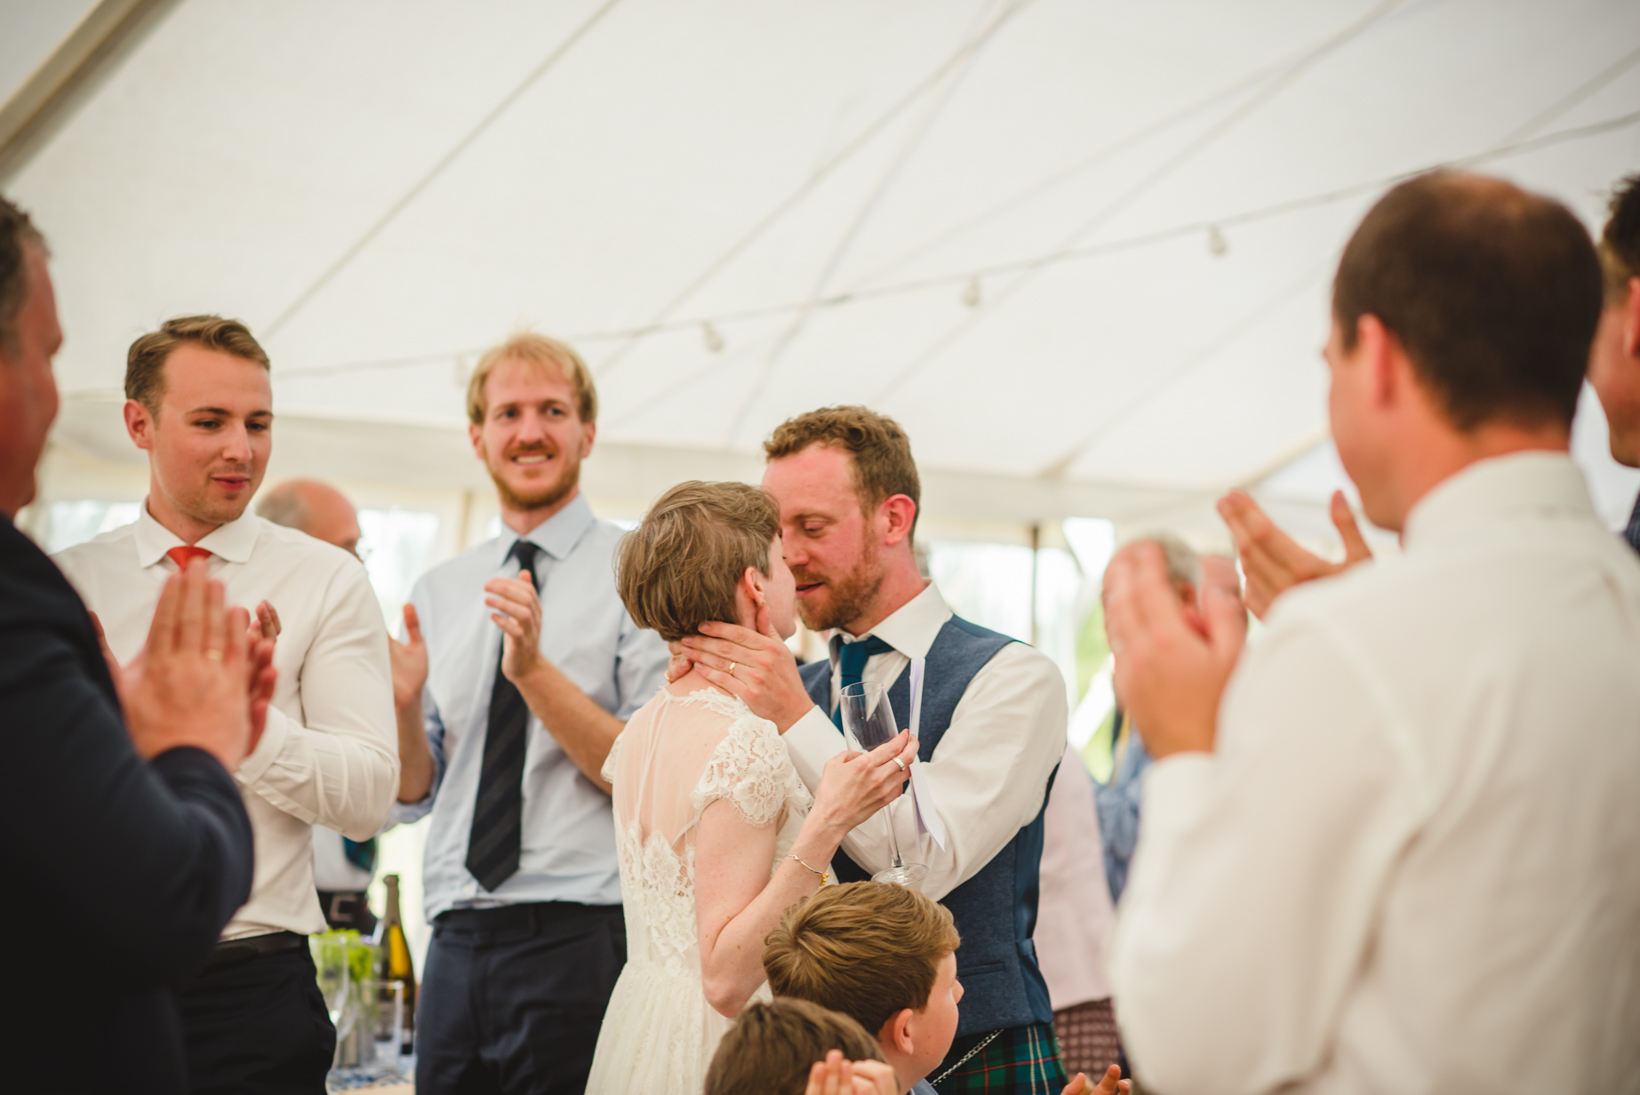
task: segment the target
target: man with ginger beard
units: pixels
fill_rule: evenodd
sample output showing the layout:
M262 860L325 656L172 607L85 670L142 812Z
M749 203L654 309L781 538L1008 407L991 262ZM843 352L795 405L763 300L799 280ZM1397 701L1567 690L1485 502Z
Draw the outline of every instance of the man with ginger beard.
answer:
M634 626L616 592L612 561L622 530L596 518L578 488L580 464L593 450L597 399L589 371L572 347L528 332L515 336L482 356L467 388L470 440L496 485L504 532L429 571L415 586L405 617L407 646L426 655L426 687L404 692L398 715L404 771L396 820L410 821L432 812L424 869L425 913L435 930L424 969L418 1018L416 1087L419 1092L580 1092L584 1087L603 1014L627 954L611 804L600 770L626 719L663 684L667 653L657 636Z

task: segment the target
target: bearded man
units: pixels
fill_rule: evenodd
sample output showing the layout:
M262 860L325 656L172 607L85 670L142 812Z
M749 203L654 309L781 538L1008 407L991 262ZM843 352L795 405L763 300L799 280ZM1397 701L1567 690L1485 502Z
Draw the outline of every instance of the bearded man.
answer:
M405 612L405 654L423 667L420 681L395 690L403 768L395 821L411 821L432 812L424 865L424 906L434 931L424 971L418 1017L416 1089L422 1092L578 1092L583 1091L603 1013L627 954L610 797L599 771L625 720L662 685L668 653L656 634L636 628L616 592L612 560L622 530L596 518L578 488L579 466L594 447L597 396L588 369L572 347L529 332L514 337L482 356L468 384L469 439L495 483L505 531L433 569L417 582Z
M1067 1084L1054 1035L1052 1006L1033 946L1046 795L1065 746L1068 695L1056 665L1041 652L955 616L935 584L919 572L912 542L920 504L920 482L908 437L897 422L866 407L828 407L787 420L766 441L763 486L779 503L783 549L796 582L798 612L811 629L828 633L829 658L800 667L764 620L761 632L715 621L682 641L684 654L712 683L736 695L780 730L799 775L814 790L828 759L845 748L838 699L843 687L864 683L882 684L901 728L908 725L915 662L924 666L918 726L919 809L934 818L942 838L919 826L910 804L889 814L905 859L928 869L918 889L950 909L963 942L956 965L964 992L961 1019L946 1059L929 1076L940 1095L971 1091L1028 1095L1058 1095ZM833 866L843 881L860 881L891 865L886 825L876 817L847 836Z

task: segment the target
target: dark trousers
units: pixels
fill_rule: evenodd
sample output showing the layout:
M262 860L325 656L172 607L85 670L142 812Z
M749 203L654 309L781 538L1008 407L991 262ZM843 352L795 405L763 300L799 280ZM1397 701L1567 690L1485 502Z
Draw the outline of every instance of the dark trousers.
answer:
M577 1095L584 1091L602 1018L627 955L622 907L552 902L487 909L453 910L437 917L421 984L416 1026L417 1095Z
M195 1095L241 1095L323 1095L336 1044L336 1033L317 985L314 963L307 948L262 956L234 965L208 969L176 993L182 1020L191 1092Z

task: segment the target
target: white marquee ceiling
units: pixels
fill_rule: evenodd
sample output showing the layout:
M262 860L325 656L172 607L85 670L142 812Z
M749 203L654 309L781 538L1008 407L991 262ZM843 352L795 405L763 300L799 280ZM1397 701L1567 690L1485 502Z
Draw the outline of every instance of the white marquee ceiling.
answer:
M445 3L179 0L161 9L2 182L48 232L68 342L58 364L64 389L86 395L118 388L128 341L166 315L211 310L245 318L273 354L277 408L324 417L419 425L460 423L460 375L478 349L521 324L572 338L596 368L604 444L746 454L784 416L830 402L864 401L901 419L927 468L1174 493L1183 503L1278 472L1271 489L1313 503L1337 480L1326 459L1321 345L1330 270L1352 225L1393 176L1463 158L1561 198L1598 226L1605 188L1640 163L1640 5L1628 0L1284 0L1123 3L1112 0L584 0ZM63 4L12 2L1 17L0 92L15 87L64 29ZM1614 509L1631 483L1603 460L1596 441L1583 444Z

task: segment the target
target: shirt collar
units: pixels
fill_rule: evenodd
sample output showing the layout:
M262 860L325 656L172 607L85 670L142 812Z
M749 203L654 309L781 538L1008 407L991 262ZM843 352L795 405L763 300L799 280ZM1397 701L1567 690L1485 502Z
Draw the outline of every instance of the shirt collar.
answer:
M897 651L911 658L925 658L939 632L953 614L934 582L930 581L924 590L867 632L856 639L840 629L835 632L844 642L855 641L874 635L889 643Z
M1482 460L1445 479L1421 498L1408 515L1403 538L1404 549L1409 552L1476 523L1553 515L1596 518L1583 474L1565 453L1531 451Z
M196 546L209 551L228 562L242 564L249 561L260 530L260 519L248 510L240 518L222 525L200 540ZM143 500L134 536L139 565L144 568L155 565L172 548L185 545L181 539L151 516L147 499Z
M530 541L555 560L560 562L567 558L594 522L595 518L584 494L579 494L556 513L524 535L504 535L498 539L503 548L500 559L505 560L511 552L514 544L521 539Z

